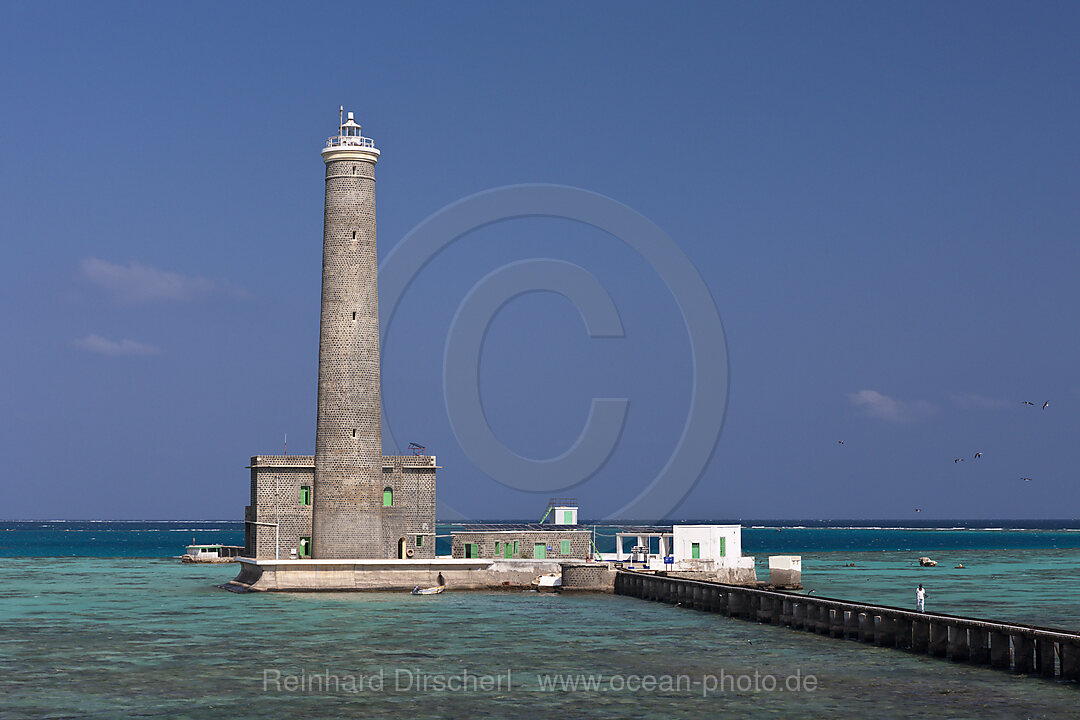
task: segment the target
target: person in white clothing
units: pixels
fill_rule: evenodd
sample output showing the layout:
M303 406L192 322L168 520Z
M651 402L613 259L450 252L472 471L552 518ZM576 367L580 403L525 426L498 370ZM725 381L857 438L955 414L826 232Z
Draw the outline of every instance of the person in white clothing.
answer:
M919 612L924 612L925 605L926 591L920 583L915 592L916 602L916 610Z

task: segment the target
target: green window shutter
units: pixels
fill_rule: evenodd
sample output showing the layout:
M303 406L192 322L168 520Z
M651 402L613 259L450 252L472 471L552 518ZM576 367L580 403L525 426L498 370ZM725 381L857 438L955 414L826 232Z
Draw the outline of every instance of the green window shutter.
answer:
M418 548L423 546L423 536L421 535L416 535L415 538L415 544Z
M534 543L534 551L533 555L534 559L546 559L546 543Z
M514 539L513 544L513 554L516 556L519 552L519 541Z
M385 488L383 492L383 507L391 507L393 504L393 492L391 488Z
M500 542L496 541L495 543L494 550L494 554L497 558L500 552Z
M692 559L700 559L700 543L691 543L691 553Z
M726 557L726 538L720 537L720 544L719 553L720 557Z
M569 540L560 540L560 551L562 555L569 555L571 551L571 544Z
M312 501L311 492L311 486L301 486L301 504L306 506L311 505Z
M573 524L573 511L564 511L563 518L563 524Z

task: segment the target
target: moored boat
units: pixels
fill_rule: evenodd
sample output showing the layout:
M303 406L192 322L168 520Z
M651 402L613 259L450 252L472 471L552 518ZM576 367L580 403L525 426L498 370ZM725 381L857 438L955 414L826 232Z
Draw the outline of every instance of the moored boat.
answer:
M241 546L235 546L215 544L194 544L186 547L185 554L181 556L181 561L185 563L222 563L235 562L236 557L240 556L245 548Z
M561 588L562 582L561 573L548 573L535 577L532 583L535 589L541 592L555 592Z

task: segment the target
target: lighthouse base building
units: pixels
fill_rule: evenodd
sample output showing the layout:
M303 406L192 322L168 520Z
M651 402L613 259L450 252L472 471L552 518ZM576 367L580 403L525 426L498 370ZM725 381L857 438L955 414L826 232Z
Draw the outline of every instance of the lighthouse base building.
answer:
M249 468L251 500L245 511L245 557L263 559L310 559L312 555L312 500L315 471L314 455L264 455L251 457ZM381 558L416 559L435 557L435 489L437 465L435 456L382 456L383 491L382 505L373 511L378 520Z

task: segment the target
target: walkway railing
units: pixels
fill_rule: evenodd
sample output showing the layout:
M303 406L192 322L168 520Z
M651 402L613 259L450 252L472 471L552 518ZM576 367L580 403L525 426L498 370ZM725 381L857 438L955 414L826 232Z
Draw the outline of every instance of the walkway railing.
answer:
M1075 682L1080 681L1080 633L1017 623L1006 623L938 613L921 613L894 607L851 602L836 599L625 571L618 571L615 582L615 594L675 604L763 623L775 624L837 638L845 638L1013 672Z
M367 147L374 148L375 144L373 139L359 136L333 136L328 138L326 145L328 147L346 146Z

